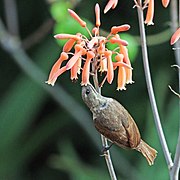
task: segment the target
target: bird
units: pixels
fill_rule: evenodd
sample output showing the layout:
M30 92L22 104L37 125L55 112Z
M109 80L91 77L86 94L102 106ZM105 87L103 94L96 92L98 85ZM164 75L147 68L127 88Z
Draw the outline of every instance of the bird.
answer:
M139 151L146 159L149 165L153 165L155 159L157 155L157 151L153 148L149 146L146 142L141 139L141 136L138 128L135 122L132 117L129 113L118 101L114 99L109 97L105 97L98 93L94 87L90 83L82 86L82 98L84 102L88 107L92 113L93 115L93 120L95 127L99 133L106 137L109 141L124 149L133 149Z

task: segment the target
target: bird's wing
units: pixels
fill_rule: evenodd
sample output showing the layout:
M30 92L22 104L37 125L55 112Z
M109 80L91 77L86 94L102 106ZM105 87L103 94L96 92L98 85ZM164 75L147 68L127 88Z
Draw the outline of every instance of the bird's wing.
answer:
M127 126L127 121L125 124L122 120L122 123L126 131L128 137L129 143L131 148L136 148L139 144L141 139L139 131L137 126L133 119L129 114L128 116L128 124Z
M127 133L125 129L122 125L118 127L118 129L111 126L105 126L101 123L100 119L96 118L94 120L95 124L95 128L103 135L108 139L119 146L123 148L127 148L130 147L128 138Z
M123 126L126 132L126 135L128 139L129 146L132 148L134 148L138 146L140 142L141 136L140 138L140 134L137 126L135 122L129 113L120 103L115 100L114 102L118 108L121 112L121 114L119 116L120 121L122 122L122 126Z

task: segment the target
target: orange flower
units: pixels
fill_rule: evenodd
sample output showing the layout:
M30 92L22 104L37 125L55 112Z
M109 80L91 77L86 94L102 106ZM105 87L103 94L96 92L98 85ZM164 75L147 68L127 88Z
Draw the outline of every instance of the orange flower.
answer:
M117 43L120 47L120 45L127 46L128 44L128 42L119 38L115 37L112 37L110 40L110 41L112 44Z
M119 53L115 56L115 60L118 62L113 63L114 68L115 70L117 66L118 68L118 79L117 83L118 85L117 90L126 90L125 86L127 82L127 75L126 70L132 70L131 66L130 66L123 62L124 56L123 54L119 54Z
M60 57L53 67L50 73L47 83L53 85L59 76L66 71L69 70L71 75L70 78L72 81L78 79L78 74L80 74L82 69L81 85L87 85L90 81L90 75L94 75L94 71L92 74L90 71L93 65L97 73L103 75L105 74L104 78L101 84L102 86L106 79L108 83L111 84L114 78L114 70L118 68L118 85L117 89L121 90L125 89L125 84L132 83L132 72L131 63L130 63L126 46L129 45L127 41L121 39L118 33L129 30L130 26L126 24L119 26L113 26L109 35L106 37L99 35L99 26L101 25L100 16L100 8L98 4L96 4L95 9L95 15L96 19L95 26L92 30L93 36L90 32L84 21L72 10L68 10L70 14L80 25L86 29L90 36L90 38L86 37L78 32L76 35L68 34L58 34L53 37L60 40L63 39L68 39L64 46ZM107 43L111 43L112 44L116 43L119 45L120 53L121 54L117 53L118 49L110 50L106 47ZM117 4L118 0L110 0L109 3L112 3L110 8L114 8ZM71 55L71 57L63 67L61 67L62 62L68 59L67 53ZM117 62L113 62L112 59L113 58L112 54L118 54L115 58ZM69 51L74 47L74 53ZM121 60L117 59L121 57Z
M78 75L78 59L75 64L72 66L71 71L71 80L77 80L78 78L77 73ZM80 58L79 57L79 59L80 59Z
M120 45L120 53L124 55L123 62L124 62L131 67L131 65L128 54L128 50L126 46ZM132 69L126 69L128 68L125 69L126 73L126 83L128 84L131 83L129 84L133 83L132 78Z
M105 51L105 39L101 39L99 43L99 45L98 49L97 49L99 54L103 54Z
M68 55L64 52L62 52L59 58L53 66L49 76L48 81L45 82L48 84L52 84L50 85L54 86L54 84L57 78L55 75L59 69L63 61L68 59Z
M47 81L46 82L46 83L52 85L53 87L57 79L60 75L66 71L66 67L64 67L66 66L62 67L56 71L56 72L52 77L52 78Z
M179 27L172 36L170 42L171 45L175 44L179 39L180 37L180 27Z
M101 55L100 63L100 67L99 72L104 73L102 72L107 72L107 68L108 70L107 65L107 58L103 58L103 60Z
M83 27L86 27L86 22L81 19L73 10L69 9L68 10L69 14Z
M170 0L162 0L162 3L165 8L169 5Z
M95 56L94 52L92 51L88 51L87 54L86 62L85 62L82 73L82 80L81 85L87 85L89 82L90 66L91 58L92 60Z
M111 29L111 34L115 34L114 35L120 32L126 31L130 29L130 25L126 24L119 26L113 26Z
M117 90L126 90L125 86L126 84L126 72L124 67L120 66L119 65L118 72L118 78L117 85L118 83ZM122 63L123 61L124 56L122 54L118 54L115 58L118 62Z
M117 6L118 0L109 0L109 1L106 6L104 10L104 13L106 13L112 8L113 9Z
M80 56L85 55L86 51L81 45L77 44L75 46L75 51L74 56L70 59L66 65L66 70L67 70L71 69L79 58Z
M150 25L154 25L153 21L154 13L154 0L149 0L148 8L146 17L145 24Z
M92 32L96 37L99 33L99 28L95 27L92 29Z
M100 8L98 3L96 3L95 8L96 24L96 25L98 28L101 24L100 19Z
M78 35L64 34L58 34L54 36L54 38L59 39L69 39L80 40L80 37Z
M108 51L105 51L104 54L107 59L108 68L107 73L107 80L109 84L111 84L113 80L114 76L114 72L113 67L112 58L111 60L112 53L109 49Z

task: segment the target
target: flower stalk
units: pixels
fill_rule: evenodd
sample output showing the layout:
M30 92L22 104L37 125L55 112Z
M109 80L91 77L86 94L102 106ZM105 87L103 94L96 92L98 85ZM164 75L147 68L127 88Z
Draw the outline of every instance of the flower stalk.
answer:
M150 69L149 67L148 54L146 41L146 37L144 24L143 9L141 8L142 2L143 1L139 0L139 6L137 6L138 16L140 32L141 41L142 51L143 60L145 75L147 87L148 92L150 100L151 106L153 113L155 123L158 134L161 144L163 151L169 170L173 167L173 163L167 144L162 127L160 119L154 93L151 77Z

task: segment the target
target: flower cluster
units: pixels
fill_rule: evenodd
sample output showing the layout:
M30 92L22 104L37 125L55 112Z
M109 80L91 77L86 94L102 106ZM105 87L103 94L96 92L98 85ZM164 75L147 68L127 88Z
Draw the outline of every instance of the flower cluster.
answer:
M125 85L132 82L132 69L128 54L128 50L127 48L128 42L122 39L118 33L123 32L129 30L130 26L126 24L118 26L113 26L108 36L106 37L100 36L99 32L99 28L101 24L100 17L100 8L98 4L95 5L95 20L96 18L95 26L92 30L92 34L86 25L86 22L81 19L72 9L68 9L69 14L84 28L88 31L90 37L89 39L80 33L75 34L77 35L67 34L58 34L53 37L60 40L67 39L67 41L64 46L59 58L53 66L50 73L48 81L46 83L54 85L58 77L63 73L69 69L71 73L71 80L77 80L80 73L81 75L81 85L88 85L89 81L91 75L95 75L97 72L104 76L101 86L107 79L107 83L111 84L114 78L114 70L118 69L117 90L126 90ZM106 43L117 44L118 47L113 50L109 50ZM73 49L74 47L74 52L69 52ZM63 66L64 61L66 61L65 65Z
M144 4L142 8L143 8L143 9L147 7L148 8L147 11L145 22L145 24L150 25L154 25L153 21L154 13L154 0L144 0ZM109 0L104 10L104 14L105 13L111 9L111 8L113 9L117 6L118 2L118 0ZM170 0L162 0L162 5L166 8L169 4ZM135 6L140 6L138 2L138 0L134 0L135 4Z
M150 25L154 25L153 21L154 13L154 0L144 0L144 4L142 8L143 8L143 9L147 7L148 8L147 11L145 22L145 24ZM104 10L104 13L108 12L111 8L113 9L117 6L118 2L118 0L109 0ZM180 37L180 26L173 35L172 35L170 43L172 45L176 42L177 42ZM166 9L169 4L170 2L170 0L162 0L162 4ZM138 4L138 0L134 0L135 4L135 6L141 6Z

